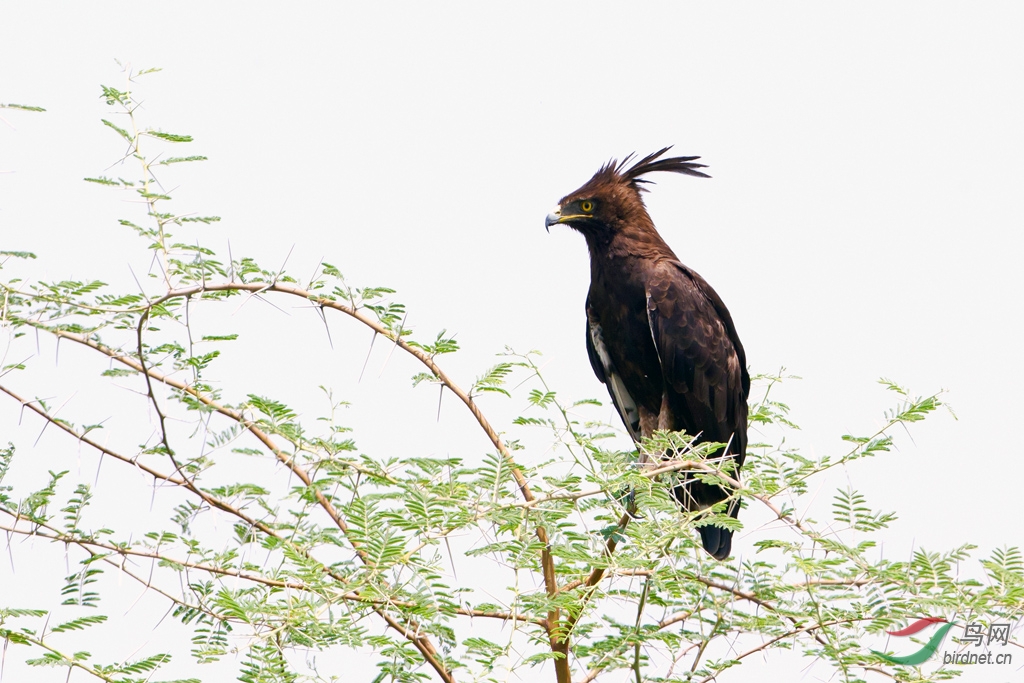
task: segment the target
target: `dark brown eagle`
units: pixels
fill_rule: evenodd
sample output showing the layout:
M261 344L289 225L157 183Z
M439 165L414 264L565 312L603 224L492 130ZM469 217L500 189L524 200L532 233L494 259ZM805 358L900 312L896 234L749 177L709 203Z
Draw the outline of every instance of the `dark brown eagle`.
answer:
M584 235L590 252L591 282L586 304L587 326L586 344L592 367L599 380L606 384L613 403L635 442L657 430L682 430L702 441L726 443L727 450L714 455L734 458L738 466L743 464L747 442L747 400L750 382L743 348L730 314L720 297L702 277L682 263L657 232L642 200L646 174L661 171L704 177L695 156L662 158L668 146L627 168L633 154L620 163L613 160L599 170L586 184L563 198L554 212L547 216L546 225L566 224ZM729 498L730 490L688 477L672 491L684 510L702 510ZM698 526L705 550L722 561L730 555L732 532L709 525ZM734 518L738 516L739 502L734 497L726 511Z

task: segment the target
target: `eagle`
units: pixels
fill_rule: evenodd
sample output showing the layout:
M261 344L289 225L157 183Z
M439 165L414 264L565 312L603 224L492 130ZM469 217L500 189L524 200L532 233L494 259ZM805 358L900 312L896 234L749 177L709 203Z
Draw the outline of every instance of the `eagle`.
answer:
M596 377L607 386L612 402L635 443L657 430L681 430L701 441L727 444L712 457L734 459L738 478L747 445L747 400L750 384L744 350L730 314L719 294L696 272L682 263L658 232L642 200L648 173L669 172L707 178L695 156L663 157L672 147L666 147L628 166L634 155L607 163L584 185L564 197L546 219L546 226L565 224L584 235L590 254L591 281L586 303L586 347ZM728 499L727 513L736 519L740 503L728 487L702 482L689 475L672 490L683 510L700 511ZM730 557L732 531L707 524L697 525L704 549L719 561Z

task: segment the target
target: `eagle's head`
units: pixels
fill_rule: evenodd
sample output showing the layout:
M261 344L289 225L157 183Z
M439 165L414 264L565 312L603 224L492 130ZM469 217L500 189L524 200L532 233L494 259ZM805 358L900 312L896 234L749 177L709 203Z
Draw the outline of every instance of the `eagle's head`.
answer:
M546 218L545 225L548 230L553 224L565 224L581 232L590 239L606 239L626 225L646 224L653 227L642 200L643 184L652 182L640 176L657 171L675 172L701 177L710 177L696 169L705 168L703 164L693 163L697 156L661 158L672 147L666 147L625 168L635 155L631 154L621 162L613 160L606 164L586 183L578 189L562 198L557 206Z

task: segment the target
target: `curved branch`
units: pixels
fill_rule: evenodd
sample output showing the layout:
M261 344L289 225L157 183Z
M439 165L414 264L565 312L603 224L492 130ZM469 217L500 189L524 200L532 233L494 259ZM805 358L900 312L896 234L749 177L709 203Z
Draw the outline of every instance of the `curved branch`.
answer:
M426 366L434 376L468 408L485 434L507 463L525 501L532 502L535 498L529 484L505 443L470 395L464 390L436 363L431 355L405 341L401 336L355 307L301 288L275 282L268 283L209 283L171 290L135 310L144 313L175 298L186 298L208 292L248 292L252 294L275 292L303 298L322 308L335 310L351 317L385 337ZM550 540L545 528L537 524L535 532L543 547L541 560L542 570L546 591L552 597L558 593L554 562L550 550ZM80 342L104 352L123 363L122 356L85 336L59 330L46 330L54 334ZM315 490L318 501L340 527L344 522L320 492ZM290 459L275 448L271 451L291 468ZM548 625L554 625L558 619L558 610L553 610L548 616ZM190 390L191 395L202 401L200 393ZM242 417L233 417L242 424L247 424ZM365 551L360 551L361 557L366 562Z
M59 338L64 338L85 345L142 374L146 377L150 397L152 397L150 379L154 380L188 394L216 412L227 417L241 425L255 437L308 488L312 489L318 503L326 512L336 526L348 536L349 530L348 525L337 510L318 488L313 487L313 478L292 457L281 449L266 432L240 412L222 405L205 395L186 383L175 379L147 366L132 356L128 356L83 335L58 330L52 332ZM364 562L372 565L369 556L359 543L350 538L353 548Z
M317 594L316 590L304 582L273 579L239 570L170 557L161 553L101 542L96 540L68 535L53 527L28 518L23 515L0 511L14 517L15 522L26 520L38 527L49 529L52 533L41 533L38 528L29 529L0 525L0 531L27 536L40 537L51 541L74 545L81 548L94 557L99 557L113 566L170 599L181 604L180 600L157 588L111 560L110 554L124 558L133 557L160 561L219 576L231 577L274 588L283 588ZM338 599L370 605L389 606L404 608L422 608L423 604L406 601L390 600L366 597L354 590L339 595L321 596L330 599ZM540 624L540 620L521 614L507 612L489 611L456 607L453 611L461 616L498 619L504 621L510 620Z
M400 633L416 647L427 662L445 683L455 683L454 677L442 662L439 654L428 637L420 633L420 626L416 620L409 618L410 628L405 626L386 611L385 607L396 603L390 603L371 607L392 628ZM154 477L184 487L212 507L236 516L250 526L289 545L302 556L312 558L307 551L282 536L265 523L249 516L234 506L200 489L188 480L182 480L145 468ZM3 391L31 409L52 424L56 424L73 436L122 462L138 467L143 467L133 459L96 444L66 424L4 387L0 386ZM343 584L348 584L347 578L325 565L321 565L322 571ZM110 350L113 358L121 362L132 360ZM78 342L74 335L60 331L49 330ZM89 346L103 351L107 348L92 342Z

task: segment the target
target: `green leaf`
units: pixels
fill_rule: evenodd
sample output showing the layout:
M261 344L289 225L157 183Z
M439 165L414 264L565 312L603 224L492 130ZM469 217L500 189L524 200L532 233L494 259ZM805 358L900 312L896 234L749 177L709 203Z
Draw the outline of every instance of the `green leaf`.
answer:
M192 142L193 140L192 136L174 134L157 131L147 130L144 134L167 141L176 143L185 142Z
M179 163L183 163L209 160L204 156L197 156L177 157L169 157L158 162L154 165L167 165Z
M116 132L123 138L129 142L133 142L134 138L125 130L106 119L101 119L102 123Z
M77 618L54 627L50 630L55 633L77 630L83 630L89 627L106 622L108 618L103 615L94 615Z
M87 177L82 180L88 182L111 186L121 186L120 182L101 176L100 177L94 178Z
M25 105L10 103L0 103L0 108L4 108L13 109L36 112L45 112L46 109L37 106Z
M34 259L38 257L32 252L18 251L12 251L0 250L0 256L6 256L23 259Z

